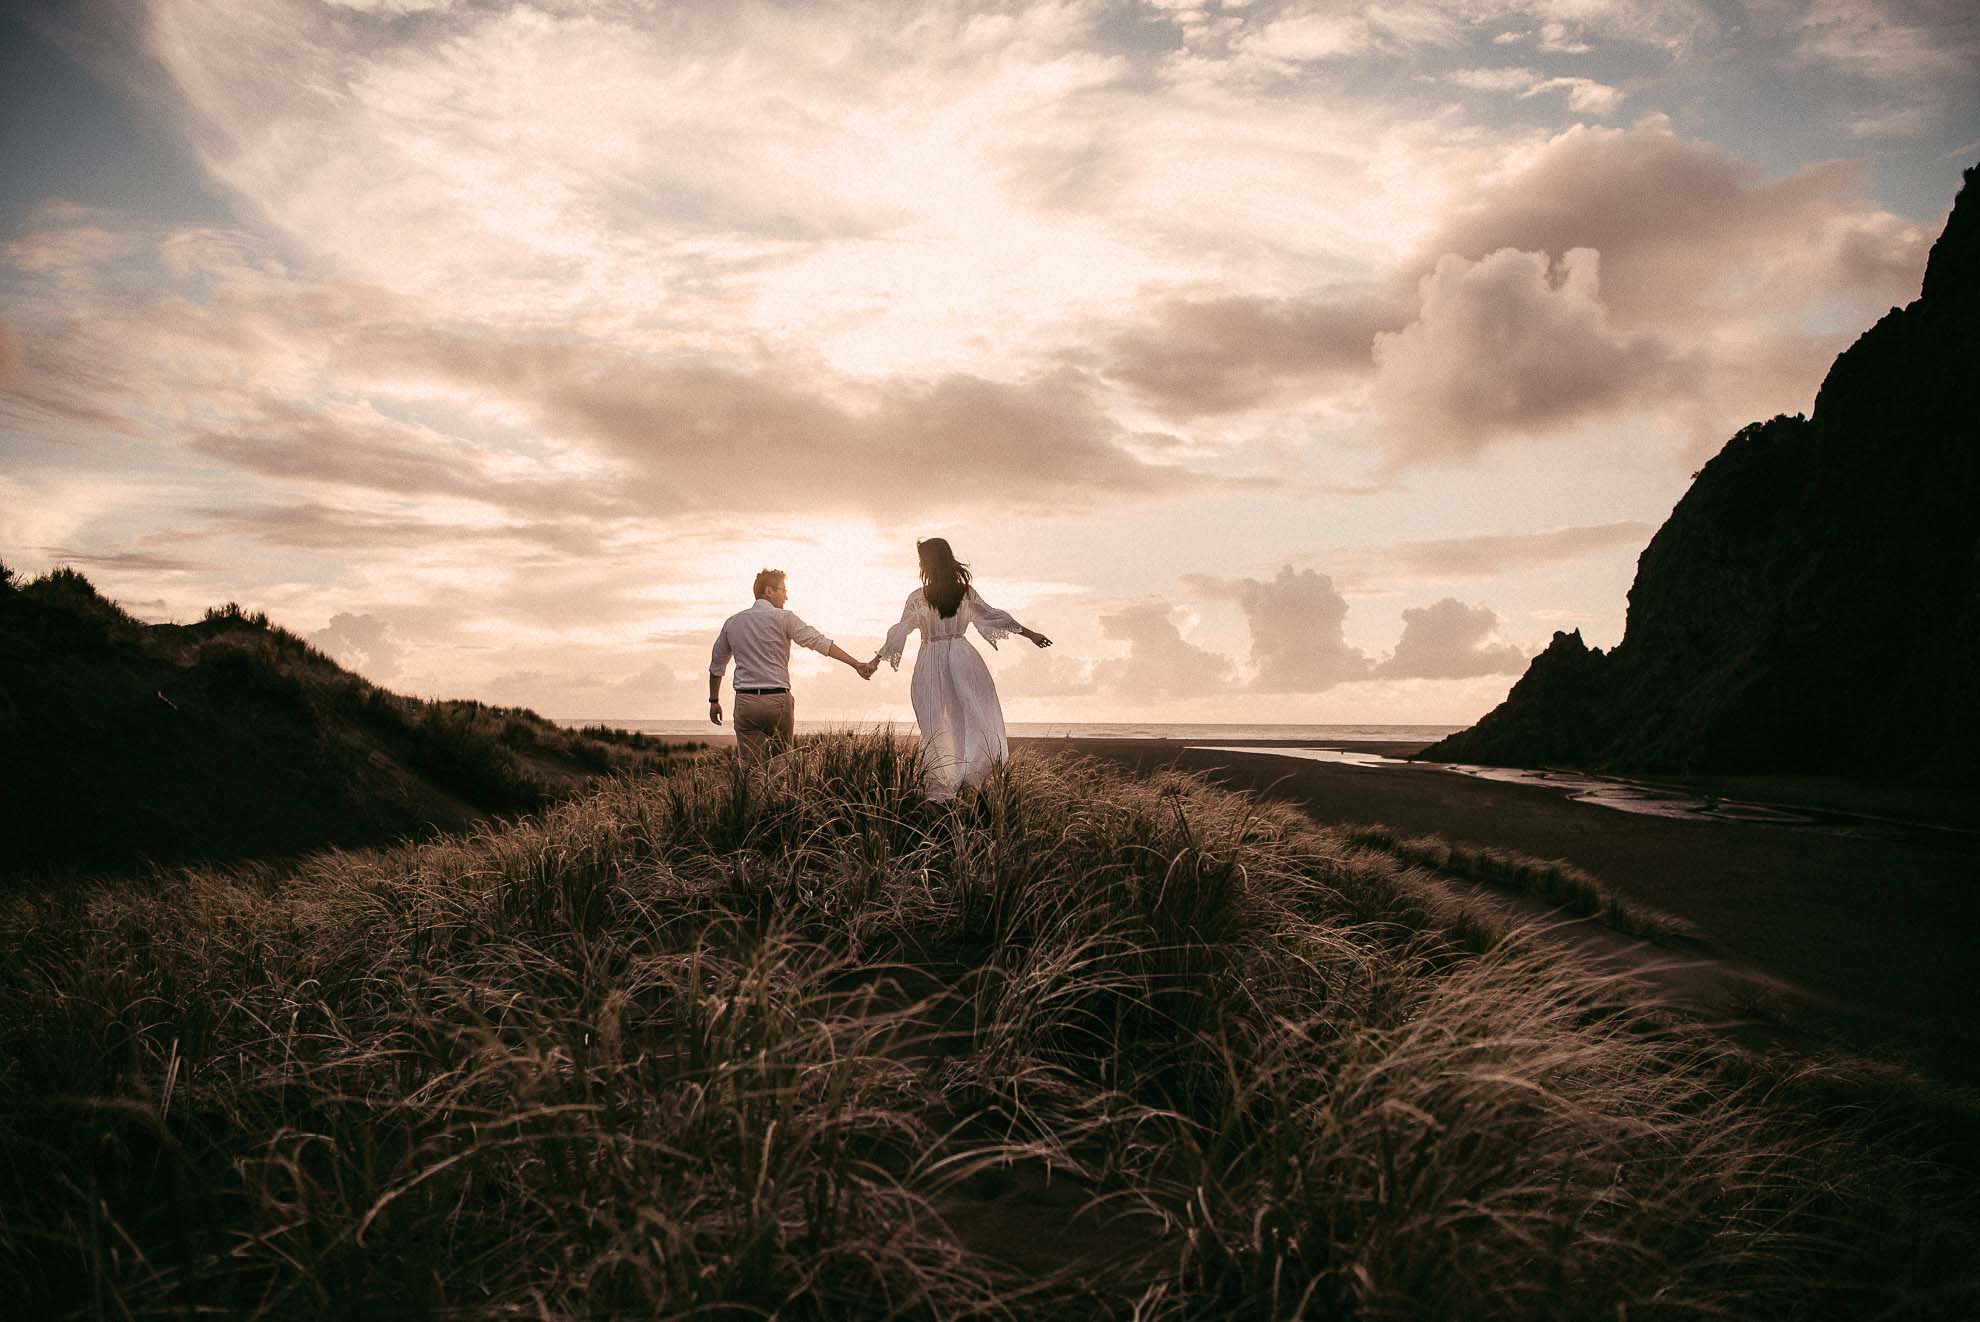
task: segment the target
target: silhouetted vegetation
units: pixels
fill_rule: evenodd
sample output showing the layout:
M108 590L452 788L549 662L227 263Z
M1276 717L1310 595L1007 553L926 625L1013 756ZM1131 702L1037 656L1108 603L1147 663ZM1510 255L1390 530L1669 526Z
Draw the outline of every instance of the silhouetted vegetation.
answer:
M1972 682L1980 637L1980 404L1972 369L1980 354L1980 169L1971 169L1929 262L1920 299L1888 314L1836 359L1809 417L1779 417L1741 429L1703 469L1639 560L1624 640L1608 653L1586 648L1579 634L1558 634L1499 708L1424 753L1435 759L1516 765L1569 764L1645 769L1921 775L1968 784L1980 781L1980 686Z
M390 693L343 669L306 641L233 603L211 610L195 625L147 625L130 617L71 569L24 582L9 571L0 577L0 879L67 875L86 870L289 854L330 844L366 845L439 828L458 828L485 814L529 812L607 775L664 770L689 750L621 731L565 729L526 710L466 701L426 701Z
M0 1288L20 1315L1440 1318L1970 1318L1980 1304L1980 1222L1970 1149L1927 1147L1972 1131L1973 1107L1884 1066L1743 1050L1535 934L1456 907L1398 848L1443 867L1503 867L1338 829L1172 772L1143 779L1071 758L1019 758L952 808L922 798L916 747L881 736L800 740L786 794L769 800L724 758L602 788L512 824L422 845L312 857L291 872L213 869L0 898Z

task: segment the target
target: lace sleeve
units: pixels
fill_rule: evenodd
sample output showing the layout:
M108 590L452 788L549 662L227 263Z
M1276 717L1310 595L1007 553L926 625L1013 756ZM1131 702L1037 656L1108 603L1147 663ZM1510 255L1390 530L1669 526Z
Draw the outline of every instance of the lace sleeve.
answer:
M880 658L888 662L893 669L898 670L907 638L916 629L922 627L923 597L918 589L908 597L900 621L890 628L879 654Z
M1023 626L1007 612L989 605L972 586L967 592L966 599L972 608L972 622L986 642L994 648L1000 640L1022 631Z

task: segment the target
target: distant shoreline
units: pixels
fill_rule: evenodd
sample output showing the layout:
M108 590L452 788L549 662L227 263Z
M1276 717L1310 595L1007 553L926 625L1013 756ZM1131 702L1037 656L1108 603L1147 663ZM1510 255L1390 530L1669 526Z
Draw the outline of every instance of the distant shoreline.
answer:
M1280 744L1306 744L1318 741L1365 743L1412 743L1421 748L1466 727L1454 725L1398 723L1314 723L1308 724L1148 722L1038 722L1008 721L1007 734L1014 740L1113 739ZM669 738L700 739L725 733L703 719L638 719L558 716L551 719L557 724L573 728L600 725ZM847 722L835 720L798 720L798 733L893 730L912 734L913 720Z

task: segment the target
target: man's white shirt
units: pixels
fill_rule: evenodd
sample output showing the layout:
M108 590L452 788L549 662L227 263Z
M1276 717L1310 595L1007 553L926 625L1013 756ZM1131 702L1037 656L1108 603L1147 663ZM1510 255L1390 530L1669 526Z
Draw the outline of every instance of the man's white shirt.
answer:
M718 677L724 674L732 656L736 664L734 688L790 688L789 664L790 648L793 643L829 655L834 640L789 611L758 597L749 608L728 618L720 629L711 654L710 673Z

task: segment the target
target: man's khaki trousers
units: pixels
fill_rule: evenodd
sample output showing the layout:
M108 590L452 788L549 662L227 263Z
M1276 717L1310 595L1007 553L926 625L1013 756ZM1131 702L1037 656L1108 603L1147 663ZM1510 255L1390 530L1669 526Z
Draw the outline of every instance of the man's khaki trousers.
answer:
M780 758L791 749L794 736L794 695L787 692L779 694L735 694L734 727L740 759L745 770L765 773L775 780L781 768Z

